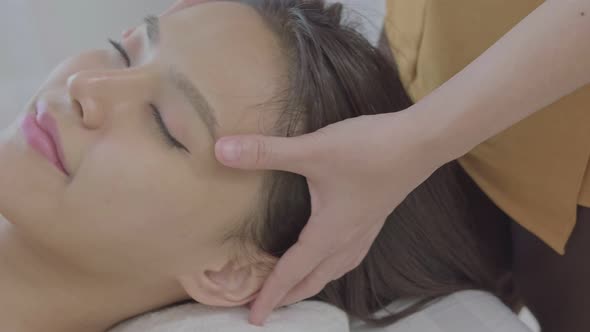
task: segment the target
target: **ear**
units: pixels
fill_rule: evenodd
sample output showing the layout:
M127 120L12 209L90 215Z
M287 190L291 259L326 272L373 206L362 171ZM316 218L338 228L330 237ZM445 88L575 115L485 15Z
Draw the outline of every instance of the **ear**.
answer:
M182 286L188 294L196 301L200 303L212 306L229 307L242 306L254 300L258 292L278 259L265 255L259 260L249 259L226 259L214 265L213 264L206 268L178 278Z

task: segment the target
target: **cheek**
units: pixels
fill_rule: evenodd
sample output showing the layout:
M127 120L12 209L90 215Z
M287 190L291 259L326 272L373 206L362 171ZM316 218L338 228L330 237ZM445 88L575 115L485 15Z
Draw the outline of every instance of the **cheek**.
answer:
M98 145L85 156L82 166L67 191L65 204L63 208L65 220L72 220L73 224L68 221L68 233L77 235L77 241L100 252L102 257L111 257L115 261L133 261L137 264L149 264L144 260L163 261L194 249L211 236L198 227L200 217L196 203L203 199L199 190L193 190L191 197L187 194L196 181L186 174L164 150L141 145L126 145L119 140L117 145L105 142Z
M205 207L198 205L204 202L204 194L198 186L199 180L182 167L182 163L162 148L157 148L145 143L130 144L126 141L110 142L106 141L97 145L85 155L84 160L66 194L67 210L78 216L78 220L82 219L84 224L90 224L94 227L101 227L105 233L119 232L128 235L135 235L140 232L146 236L172 237L187 231L188 220L200 219L198 212Z

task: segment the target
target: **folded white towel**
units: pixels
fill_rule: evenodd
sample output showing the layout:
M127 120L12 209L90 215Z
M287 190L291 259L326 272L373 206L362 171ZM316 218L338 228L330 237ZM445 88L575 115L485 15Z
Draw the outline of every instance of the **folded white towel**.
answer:
M248 309L244 307L236 308L212 308L197 304L186 304L142 315L122 323L108 332L303 332L471 332L475 331L482 332L500 331L505 332L531 332L528 328L506 307L496 298L490 294L478 291L464 291L449 296L421 311L391 326L380 328L370 327L358 321L350 321L344 312L328 304L312 301L307 301L276 310L262 328L247 324ZM397 311L404 303L393 303L389 310Z
M349 332L349 320L345 313L331 305L314 301L305 301L275 311L262 328L251 325L247 322L249 309L245 307L233 308L212 308L194 303L186 304L151 313L145 314L124 322L109 331L112 332L228 332Z

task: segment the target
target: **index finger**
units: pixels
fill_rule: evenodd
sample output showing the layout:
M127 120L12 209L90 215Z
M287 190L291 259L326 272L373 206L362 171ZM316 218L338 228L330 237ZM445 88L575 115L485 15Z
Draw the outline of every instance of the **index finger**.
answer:
M300 242L298 242L287 251L279 261L268 278L265 282L262 289L251 308L250 319L250 323L260 326L291 289L294 287L316 268L325 258L316 251Z

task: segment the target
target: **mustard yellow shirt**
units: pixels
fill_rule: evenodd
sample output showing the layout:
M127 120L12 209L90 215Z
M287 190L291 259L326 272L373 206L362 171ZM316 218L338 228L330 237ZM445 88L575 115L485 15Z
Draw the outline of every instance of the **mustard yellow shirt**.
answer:
M559 253L564 254L567 241L575 225L577 204L590 207L590 176L587 172L590 150L590 87L584 87L485 142L459 160L460 164L488 196L504 211L516 221L541 239ZM543 0L388 0L386 31L405 87L414 101L420 100L468 65L541 4ZM523 49L514 52L527 52Z

